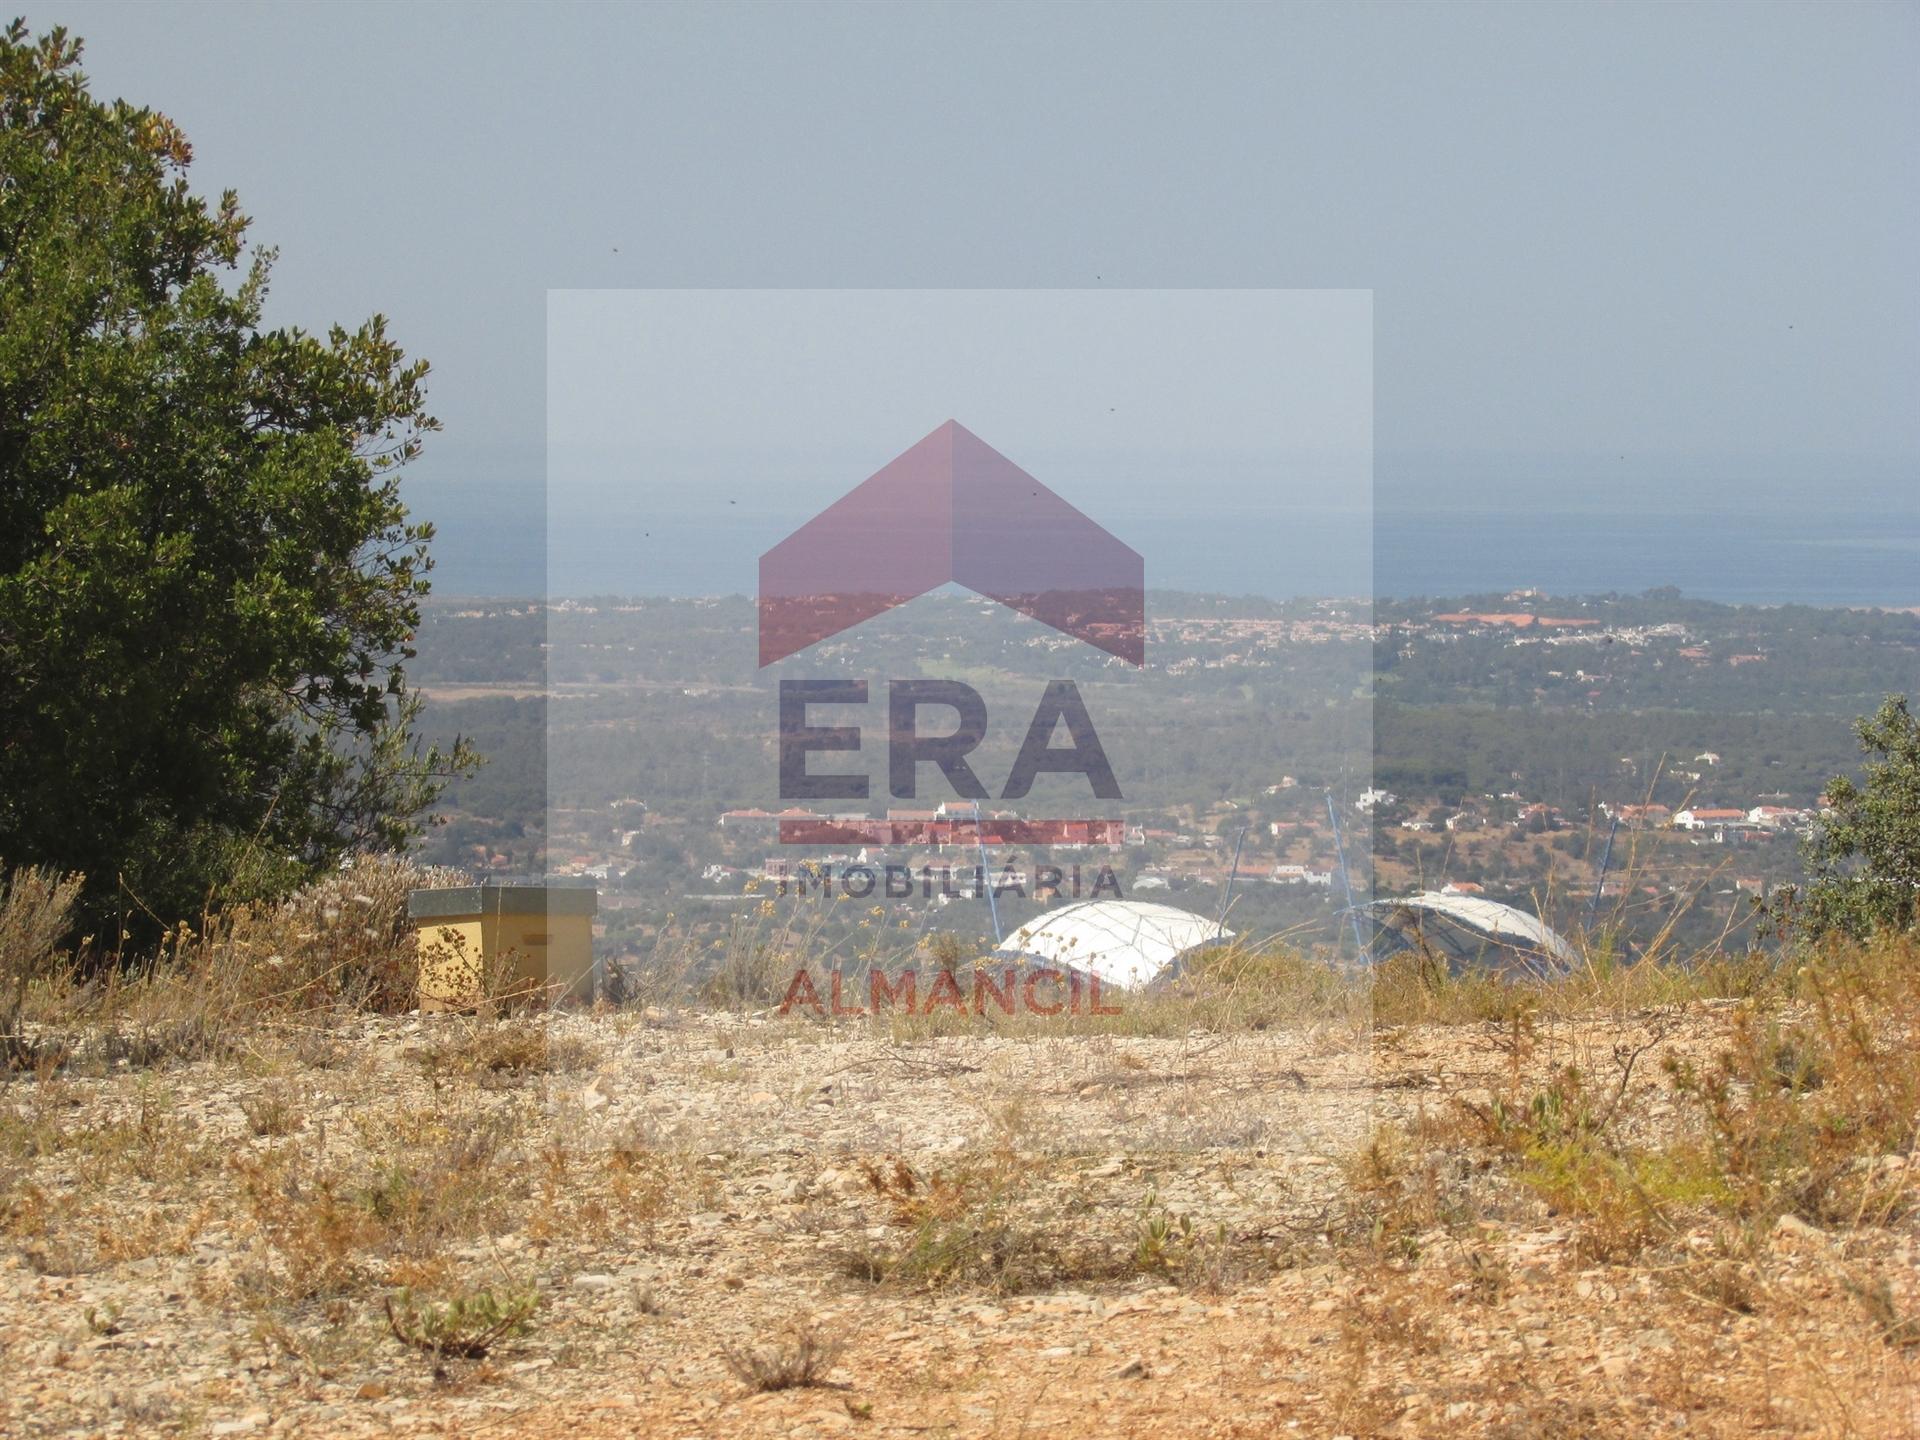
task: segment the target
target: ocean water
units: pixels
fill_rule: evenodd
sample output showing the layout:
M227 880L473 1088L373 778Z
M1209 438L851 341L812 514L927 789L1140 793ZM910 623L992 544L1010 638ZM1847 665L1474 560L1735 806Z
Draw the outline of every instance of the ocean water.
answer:
M1535 587L1554 594L1632 593L1673 585L1689 596L1734 604L1920 607L1920 508L1899 512L1679 511L1660 515L1525 511L1490 515L1453 512L1383 511L1374 525L1375 593L1397 597L1456 594Z
M1920 498L1888 504L1883 494L1875 503L1726 504L1688 509L1383 504L1370 513L1333 509L1258 507L1206 513L1168 502L1105 507L1101 521L1145 555L1150 588L1285 598L1302 595L1455 596L1533 587L1552 594L1634 593L1670 585L1693 597L1739 604L1920 607ZM803 511L757 504L716 519L710 510L662 508L642 518L555 512L552 527L534 495L466 494L459 504L422 510L437 523L435 591L442 595L752 594L759 555L807 518Z

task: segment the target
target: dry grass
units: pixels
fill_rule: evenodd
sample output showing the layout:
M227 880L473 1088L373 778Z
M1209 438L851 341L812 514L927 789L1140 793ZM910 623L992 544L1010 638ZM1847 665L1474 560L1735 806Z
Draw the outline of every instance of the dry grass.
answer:
M844 1340L828 1335L811 1322L797 1321L788 1326L786 1333L771 1345L744 1349L722 1348L722 1359L733 1376L758 1394L801 1388L829 1385L829 1374L846 1348Z
M428 1073L438 1077L469 1076L488 1082L511 1077L565 1072L580 1069L591 1062L592 1052L581 1040L552 1037L545 1026L534 1018L499 1021L450 1016L443 1018L439 1032L426 1047L408 1052Z
M1151 1186L1133 1211L1091 1203L1068 1162L997 1146L967 1153L942 1166L920 1170L899 1157L863 1160L858 1167L868 1190L884 1209L889 1232L879 1240L866 1237L840 1252L840 1271L855 1280L921 1292L975 1291L1005 1297L1068 1287L1108 1286L1142 1278L1171 1282L1188 1289L1218 1292L1272 1270L1277 1260L1265 1236L1235 1237L1224 1224L1209 1224L1165 1204Z
M1781 1236L1843 1234L1866 1253L1905 1234L1920 1195L1914 1145L1920 1121L1920 963L1914 941L1827 947L1737 1003L1718 1030L1724 1038L1708 1051L1677 1044L1686 1009L1641 1011L1614 1041L1575 1057L1548 1039L1550 1027L1538 1021L1562 996L1482 1029L1500 1069L1492 1087L1447 1086L1410 1127L1383 1129L1346 1164L1346 1221L1335 1233L1349 1255L1394 1267L1424 1266L1435 1243L1468 1259L1462 1294L1498 1298L1508 1282L1480 1245L1487 1230L1547 1223L1570 1227L1570 1250L1579 1261L1657 1280L1660 1288L1724 1315L1776 1314L1802 1304L1773 1294L1773 1250ZM1920 1330L1883 1274L1868 1272L1844 1279L1887 1347L1909 1349ZM1649 1108L1667 1116L1658 1126L1644 1123Z
M322 879L282 902L236 906L166 932L159 952L136 966L84 946L78 954L56 950L80 879L24 870L11 876L0 899L0 1047L14 1070L70 1063L145 1066L231 1054L241 1039L264 1027L310 1030L349 1015L405 1011L417 1004L414 934L406 919L406 900L412 889L455 882L456 875L391 857L365 857L351 869Z
M1745 1005L1737 1015L1730 1043L1705 1066L1676 1062L1669 1067L1674 1087L1697 1113L1705 1137L1690 1155L1723 1189L1726 1210L1763 1225L1788 1212L1814 1224L1883 1225L1901 1216L1915 1201L1908 1174L1920 1130L1920 958L1912 942L1882 942L1868 946L1832 945L1795 970L1786 982L1790 1002L1779 1008Z
M1908 1365L1920 1348L1920 1299L1898 1261L1920 1207L1920 941L1896 940L1695 964L1590 962L1557 981L1521 984L1453 974L1410 955L1357 975L1282 944L1222 946L1182 979L1109 1017L889 1016L833 1025L730 1022L683 1063L707 1085L746 1082L755 1044L812 1060L804 1036L869 1046L868 1075L951 1079L982 1106L965 1147L868 1159L856 1195L808 1193L806 1161L774 1160L804 1198L770 1214L789 1235L815 1226L803 1279L831 1299L916 1309L1067 1291L1233 1294L1324 1268L1341 1279L1324 1344L1354 1378L1323 1390L1327 1413L1351 1434L1392 1428L1401 1403L1390 1377L1430 1373L1460 1346L1522 1343L1515 1306L1575 1272L1690 1339L1635 1383L1696 1416L1726 1402L1701 1381L1733 1324L1791 1336L1824 1294L1850 1317L1858 1367ZM657 1041L652 1019L608 1015L590 1043L526 1017L443 1016L381 1023L392 1047L372 1054L345 1020L412 999L398 899L419 878L397 870L380 883L349 875L273 912L245 912L171 939L168 960L134 976L85 983L45 937L61 881L11 881L0 914L8 944L14 1071L0 1087L0 1240L49 1280L86 1275L132 1260L195 1257L211 1232L236 1256L230 1269L195 1280L195 1299L227 1307L316 1374L349 1344L477 1363L527 1323L540 1259L574 1246L606 1267L718 1234L744 1200L723 1140L674 1132L649 1107L587 1109L577 1074L604 1063L593 1084L644 1086L613 1061L635 1034ZM1319 1213L1269 1225L1211 1219L1215 1192L1128 1156L1122 1190L1090 1183L1091 1160L1040 1145L981 1053L904 1042L988 1031L998 1040L1080 1035L1077 1078L1130 1104L1160 1084L1206 1085L1206 1074L1151 1065L1128 1037L1177 1036L1204 1050L1266 1029L1314 1037L1287 1057L1367 1054L1361 1077L1397 1114L1344 1160ZM1473 1394L1505 1407L1474 1433L1630 1433L1646 1418L1597 1385L1577 1394L1503 1349ZM837 1342L802 1323L768 1346L724 1351L731 1373L756 1392L828 1384ZM1505 1241L1523 1232L1561 1236L1566 1266L1549 1279ZM1796 1398L1797 1416L1858 1416L1864 1400L1841 1392ZM211 1075L229 1077L197 1108L176 1095ZM1793 1271L1781 1247L1829 1248ZM535 1342L577 1296L558 1290ZM692 1292L685 1272L665 1288L678 1312ZM729 999L763 994L742 971ZM1554 1310L1554 1343L1579 1316ZM158 1068L210 1055L220 1066ZM1273 1085L1310 1084L1282 1068Z
M408 1010L415 1004L416 969L404 907L408 890L457 878L394 859L369 858L277 905L239 906L169 932L162 952L134 970L54 952L77 879L19 871L0 895L0 1033L20 1039L29 1021L50 1054L63 1045L134 1064L225 1053L239 1035L260 1024L312 1025L341 1014ZM966 1033L1168 1035L1196 1029L1243 1032L1318 1023L1357 1033L1383 1027L1499 1021L1523 1014L1568 1017L1686 1004L1709 998L1790 999L1796 981L1771 955L1745 951L1682 956L1662 942L1632 964L1619 961L1608 932L1575 938L1580 960L1570 973L1542 983L1516 983L1487 974L1458 974L1413 951L1358 971L1281 936L1239 939L1201 954L1181 977L1124 999L1115 1015L957 1014L949 1008L911 1015L887 1009L866 1020L904 1041ZM986 962L950 936L903 942L877 929L855 950L824 945L822 916L767 905L736 919L727 937L700 944L668 923L651 964L619 977L628 1001L752 1008L777 1005L796 969L835 966L852 976L907 964L964 975Z
M22 1030L22 1020L32 986L48 979L59 959L58 945L69 927L69 918L83 882L79 875L63 876L42 868L17 870L10 875L0 868L0 1068L32 1065L37 1051Z
M242 1098L239 1103L252 1135L263 1137L277 1137L291 1134L304 1124L297 1092L284 1085L274 1083L256 1095Z
M1060 1036L1171 1037L1195 1032L1247 1033L1318 1026L1353 1038L1396 1027L1507 1022L1523 1017L1572 1019L1694 1004L1703 1000L1781 998L1788 988L1777 957L1762 952L1676 957L1670 951L1622 964L1598 947L1564 975L1534 982L1479 972L1457 973L1414 952L1401 952L1365 969L1281 937L1239 939L1195 955L1184 972L1138 993L1104 993L1105 1014L1083 1009L1050 1016L1022 1009L1013 1014L976 1002L976 973L1001 986L1007 962L998 957L919 956L919 1009L885 1006L864 1016L839 1017L834 1024L873 1027L904 1043L987 1033L1018 1037ZM792 953L756 954L766 973L751 995L730 993L733 1003L764 1008L777 1004L800 961ZM952 969L968 1006L929 1008L925 1003L931 976L941 968ZM862 1007L869 992L866 970L842 965L848 1008ZM797 1009L805 1033L830 1034L834 1028ZM811 973L824 996L827 964L817 962Z
M922 1290L979 1289L998 1294L1023 1293L1114 1271L1114 1263L1085 1223L1085 1205L1047 1208L1042 1199L1042 1167L1004 1147L961 1157L948 1166L923 1172L902 1159L861 1162L866 1184L886 1208L894 1233L881 1241L864 1240L842 1255L842 1269L852 1278Z

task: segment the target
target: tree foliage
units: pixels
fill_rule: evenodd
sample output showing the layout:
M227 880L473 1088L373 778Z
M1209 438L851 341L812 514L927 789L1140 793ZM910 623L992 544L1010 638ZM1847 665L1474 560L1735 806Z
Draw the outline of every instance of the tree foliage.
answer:
M88 874L87 917L163 923L221 897L260 894L303 878L352 850L404 844L447 775L471 763L464 747L424 748L413 736L420 703L403 676L427 583L429 526L409 521L396 473L438 425L424 407L425 362L407 360L378 315L353 331L262 328L272 252L247 246L248 221L231 191L211 203L188 188L189 143L162 113L89 94L78 41L57 29L36 40L16 21L0 37L0 857Z
M1836 931L1862 938L1872 932L1910 932L1920 920L1920 725L1905 696L1889 696L1873 716L1862 718L1856 726L1861 747L1868 757L1861 782L1839 776L1827 785L1825 812L1808 846L1809 884L1790 900L1790 914L1806 932L1817 935Z

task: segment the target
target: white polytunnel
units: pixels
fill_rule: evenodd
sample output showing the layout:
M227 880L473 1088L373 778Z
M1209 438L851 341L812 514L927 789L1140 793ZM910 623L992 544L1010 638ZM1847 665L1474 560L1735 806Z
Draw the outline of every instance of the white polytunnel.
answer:
M1136 901L1102 900L1077 902L1036 918L1007 938L995 953L1001 956L1070 969L1098 977L1102 985L1136 990L1151 983L1188 952L1233 936L1212 919L1167 905Z
M1443 955L1455 970L1471 965L1494 969L1519 968L1535 974L1566 970L1578 962L1573 946L1537 917L1513 906L1475 896L1426 892L1407 897L1377 900L1364 907L1373 914L1378 931L1374 953L1379 954L1395 949L1424 947Z

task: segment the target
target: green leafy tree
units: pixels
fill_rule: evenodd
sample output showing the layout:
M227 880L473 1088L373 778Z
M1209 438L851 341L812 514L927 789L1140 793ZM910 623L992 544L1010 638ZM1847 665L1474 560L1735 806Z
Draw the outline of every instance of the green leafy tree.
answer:
M409 522L396 475L437 424L424 408L425 363L407 361L377 316L353 332L261 328L272 252L246 246L248 223L231 191L211 203L187 188L191 149L174 123L153 110L90 96L77 42L59 29L35 40L17 20L0 35L0 858L87 874L86 921L156 926L218 900L283 888L355 850L404 845L448 777L473 763L466 746L424 747L414 733L421 703L402 675L426 586L428 525Z
M1890 696L1874 715L1855 723L1859 741L1868 758L1860 784L1844 776L1830 781L1826 789L1827 807L1807 847L1809 884L1787 897L1781 913L1811 935L1839 932L1862 938L1876 931L1909 932L1920 919L1920 727L1905 696Z

